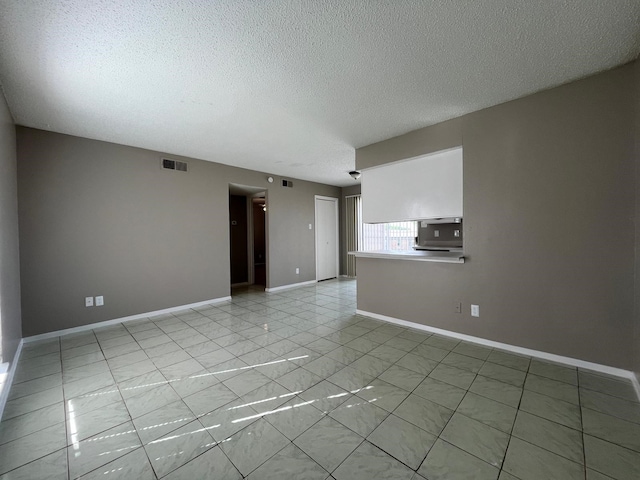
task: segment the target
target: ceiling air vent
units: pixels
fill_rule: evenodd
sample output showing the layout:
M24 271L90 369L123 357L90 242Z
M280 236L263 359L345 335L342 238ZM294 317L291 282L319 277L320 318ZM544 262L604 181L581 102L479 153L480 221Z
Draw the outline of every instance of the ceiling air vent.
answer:
M161 161L161 165L163 169L173 170L187 172L188 163L164 158Z

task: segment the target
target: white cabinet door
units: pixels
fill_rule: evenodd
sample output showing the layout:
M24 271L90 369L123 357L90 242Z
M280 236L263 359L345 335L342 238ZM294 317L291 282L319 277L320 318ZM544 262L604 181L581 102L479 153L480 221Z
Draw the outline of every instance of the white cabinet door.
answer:
M338 199L334 198L316 196L315 200L316 222L316 278L318 281L338 277Z
M463 217L463 151L461 147L367 169L362 172L362 195L363 223L383 223L444 217Z

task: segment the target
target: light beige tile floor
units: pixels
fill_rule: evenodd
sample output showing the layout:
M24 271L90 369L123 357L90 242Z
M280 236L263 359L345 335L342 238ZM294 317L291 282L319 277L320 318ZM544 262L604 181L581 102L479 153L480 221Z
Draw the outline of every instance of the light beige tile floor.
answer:
M268 295L250 287L235 292L231 301L25 345L0 427L0 479L241 479L429 479L521 479L640 479L640 405L630 382L406 328L355 315L355 280L340 280Z

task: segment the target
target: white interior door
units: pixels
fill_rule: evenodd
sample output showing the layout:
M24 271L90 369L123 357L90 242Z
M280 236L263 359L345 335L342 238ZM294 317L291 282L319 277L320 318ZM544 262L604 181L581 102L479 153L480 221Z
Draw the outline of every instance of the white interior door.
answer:
M318 281L338 277L338 198L315 196L316 235L316 278Z

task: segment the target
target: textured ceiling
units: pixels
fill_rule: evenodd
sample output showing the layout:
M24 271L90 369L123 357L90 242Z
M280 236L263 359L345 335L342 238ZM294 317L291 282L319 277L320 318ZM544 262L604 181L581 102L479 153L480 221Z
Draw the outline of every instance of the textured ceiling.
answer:
M0 0L0 80L16 124L204 159L286 176L338 185L354 184L347 172L353 168L355 148L579 78L633 60L640 51L640 0L438 0L263 0L170 1L122 0Z

